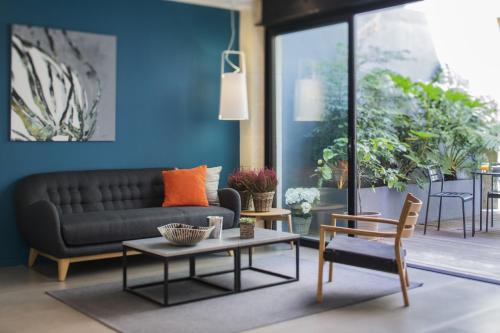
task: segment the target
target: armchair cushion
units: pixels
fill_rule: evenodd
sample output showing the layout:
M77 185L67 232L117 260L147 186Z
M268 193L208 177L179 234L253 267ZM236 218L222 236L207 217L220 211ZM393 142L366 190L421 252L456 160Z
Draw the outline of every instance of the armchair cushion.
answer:
M398 273L398 269L396 259L394 244L385 244L381 242L351 237L335 237L326 247L323 255L325 260L343 264L382 271L393 273ZM404 258L407 250L401 249L401 257Z

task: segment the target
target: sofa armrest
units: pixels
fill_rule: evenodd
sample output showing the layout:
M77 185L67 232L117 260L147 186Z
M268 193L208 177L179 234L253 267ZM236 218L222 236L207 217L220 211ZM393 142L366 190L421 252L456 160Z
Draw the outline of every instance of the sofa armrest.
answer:
M235 190L231 188L224 188L218 190L218 194L220 206L232 210L234 214L233 228L238 226L240 217L241 209L241 201L239 193Z
M21 208L18 212L18 217L17 222L23 236L30 247L51 255L58 257L66 257L66 247L63 240L61 232L59 214L54 204L48 201L42 200Z

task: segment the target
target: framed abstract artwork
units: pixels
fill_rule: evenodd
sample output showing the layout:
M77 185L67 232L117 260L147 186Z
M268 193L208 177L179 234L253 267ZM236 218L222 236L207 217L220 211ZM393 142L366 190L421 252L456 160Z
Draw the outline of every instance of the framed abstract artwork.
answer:
M113 36L31 26L13 25L11 39L11 126L10 137L11 141L115 141L116 54L116 37Z

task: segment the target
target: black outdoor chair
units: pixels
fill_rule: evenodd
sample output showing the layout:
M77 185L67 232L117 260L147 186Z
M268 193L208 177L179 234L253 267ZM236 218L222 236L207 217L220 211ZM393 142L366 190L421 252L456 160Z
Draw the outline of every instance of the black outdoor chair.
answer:
M487 196L487 201L486 220L486 232L488 232L488 217L490 210L490 199L491 201L491 226L493 229L493 222L494 218L493 213L493 199L500 199L500 193L498 190L494 190L492 191L488 191Z
M437 229L439 232L440 228L442 206L442 202L443 198L459 198L462 202L463 228L463 234L466 239L466 231L465 208L465 202L472 201L473 199L473 194L465 192L444 192L444 176L440 168L435 167L431 167L426 169L429 182L429 187L427 204L424 231L425 236L428 222L428 215L431 197L439 198L440 202L439 203L438 224ZM432 193L432 184L436 182L441 182L441 187L440 192Z

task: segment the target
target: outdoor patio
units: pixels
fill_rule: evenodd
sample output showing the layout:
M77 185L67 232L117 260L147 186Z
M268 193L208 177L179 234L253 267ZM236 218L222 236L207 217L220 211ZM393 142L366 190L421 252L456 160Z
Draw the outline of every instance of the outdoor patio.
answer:
M423 234L424 225L417 225L414 235L410 238L404 240L404 244L407 249L409 263L414 264L457 272L469 275L473 275L495 280L500 281L500 211L495 211L495 226L485 233L484 220L483 221L483 230L479 232L479 216L476 217L476 232L475 237L471 237L472 228L470 218L467 222L467 239L463 238L462 219L444 220L441 221L441 230L437 232L437 222L429 222L426 235Z

